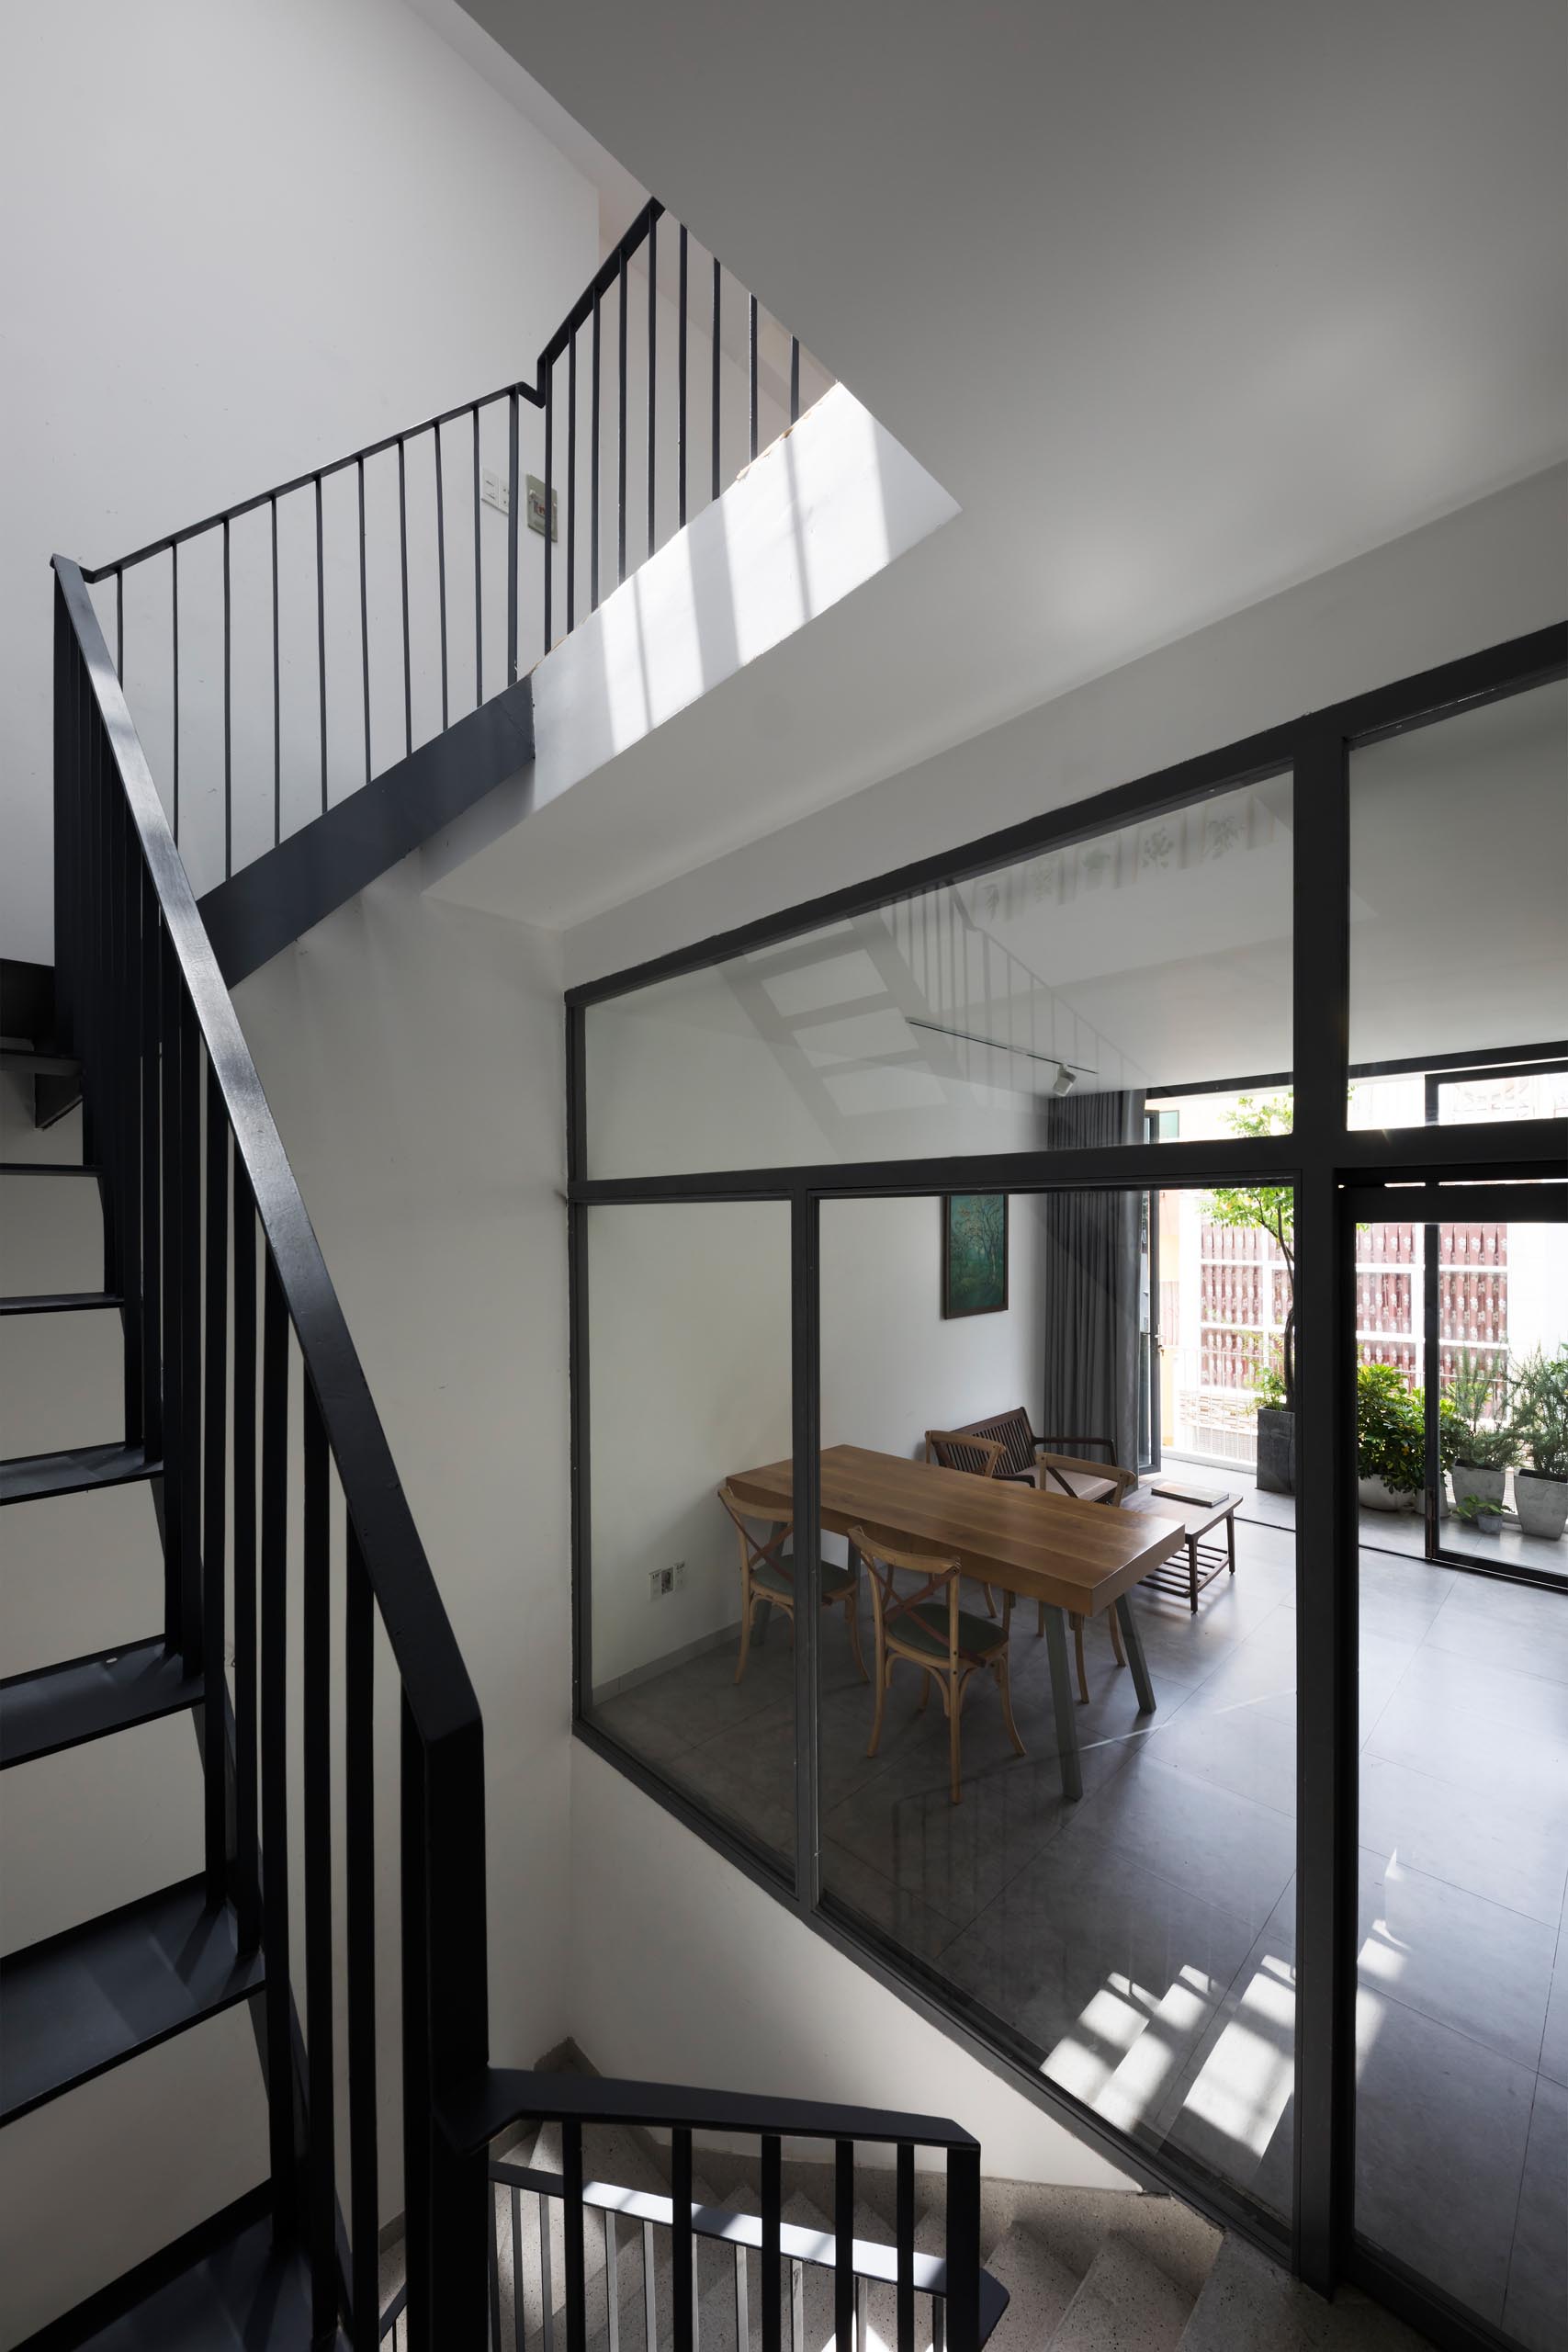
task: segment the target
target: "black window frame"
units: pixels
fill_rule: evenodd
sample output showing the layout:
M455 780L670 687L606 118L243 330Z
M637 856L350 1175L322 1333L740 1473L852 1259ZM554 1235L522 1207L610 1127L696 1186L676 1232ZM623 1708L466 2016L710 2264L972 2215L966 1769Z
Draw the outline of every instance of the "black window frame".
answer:
M566 991L566 1037L572 1535L573 1733L833 1944L875 1973L1018 2089L1145 2185L1172 2191L1259 2244L1320 2292L1359 2282L1440 2344L1472 2347L1504 2341L1354 2230L1359 1530L1355 1469L1354 1227L1383 1186L1561 1179L1568 1158L1568 1120L1538 1120L1359 1131L1348 1125L1349 1058L1350 755L1359 746L1568 676L1568 622L1412 675L876 877L872 877ZM1006 2051L953 1988L867 1925L822 1899L817 1846L817 1609L799 1611L796 1644L796 1847L792 1878L598 1727L584 1712L590 1675L587 1211L628 1203L768 1200L790 1208L795 1508L802 1557L818 1559L818 1231L824 1200L964 1190L1036 1192L1092 1184L1154 1191L1249 1179L1294 1184L1298 1251L1327 1278L1303 1285L1297 1305L1297 1555L1319 1565L1298 1588L1297 2002L1294 2191L1289 2237L1256 2206L1170 2154L1136 2145ZM589 1008L993 868L1286 772L1293 791L1292 1133L1225 1143L1147 1140L1112 1147L596 1179L587 1168L586 1031ZM1550 1060L1563 1048L1524 1046L1451 1058L1464 1067ZM1387 1210L1409 1215L1410 1193L1393 1193Z

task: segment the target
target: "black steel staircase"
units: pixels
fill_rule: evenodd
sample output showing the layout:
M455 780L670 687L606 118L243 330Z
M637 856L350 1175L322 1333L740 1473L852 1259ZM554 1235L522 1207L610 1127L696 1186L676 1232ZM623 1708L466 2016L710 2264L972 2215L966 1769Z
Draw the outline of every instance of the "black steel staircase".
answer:
M81 1096L82 1159L6 1165L0 1183L96 1183L104 1214L101 1287L23 1293L4 1303L26 1333L51 1316L111 1315L119 1325L123 1425L100 1439L0 1464L0 1506L14 1510L134 1482L151 1487L163 1548L162 1620L121 1642L0 1682L0 1761L12 1770L190 1711L203 1778L201 1870L6 1955L0 1966L0 2125L7 2126L243 2002L252 2014L266 2104L267 2174L245 2195L29 2339L34 2350L376 2345L390 2328L412 2352L478 2352L502 2327L491 2150L525 2119L558 2127L566 2352L587 2352L586 2215L603 2229L605 2191L584 2176L584 2135L610 2122L668 2135L670 2198L641 2218L667 2233L668 2293L656 2340L694 2346L696 2245L716 2226L694 2193L694 2137L740 2133L761 2148L759 2211L731 2233L756 2253L761 2352L780 2352L803 2261L829 2275L841 2342L865 2280L885 2276L894 2292L899 2352L914 2352L916 2293L952 2352L977 2352L1007 2300L979 2267L979 2147L942 2118L492 2068L488 2050L483 1748L479 1712L359 1364L78 567L55 560L56 940L54 981L15 974L26 1009L6 1013L6 1069L31 1083L39 1123ZM792 2136L831 2141L840 2190L833 2233L811 2253L781 2220L781 2150ZM856 2239L856 2143L890 2149L897 2178L895 2241L882 2251ZM400 2117L404 2283L382 2301L382 2117ZM914 2249L917 2147L937 2150L946 2169L941 2253ZM378 1842L378 1791L395 1751L397 1840ZM395 2006L377 1999L389 1939L399 1962ZM204 2150L193 2119L188 2165L199 2177Z

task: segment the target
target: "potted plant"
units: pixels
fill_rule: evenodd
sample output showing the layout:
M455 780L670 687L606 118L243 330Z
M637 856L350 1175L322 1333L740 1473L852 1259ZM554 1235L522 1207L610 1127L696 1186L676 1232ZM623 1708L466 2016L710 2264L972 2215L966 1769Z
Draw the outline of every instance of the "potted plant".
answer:
M1530 1458L1528 1465L1515 1467L1514 1495L1520 1532L1551 1541L1561 1539L1568 1523L1568 1346L1562 1346L1551 1359L1538 1347L1517 1368L1508 1385L1509 1423L1513 1435Z
M1467 1494L1457 1498L1453 1506L1453 1516L1481 1535L1498 1535L1505 1515L1501 1505L1480 1496Z
M1232 1228L1259 1228L1271 1237L1285 1264L1289 1297L1279 1367L1266 1370L1256 1385L1260 1401L1257 1416L1257 1484L1264 1491L1294 1492L1294 1412L1295 1403L1293 1226L1295 1196L1293 1187L1262 1184L1221 1189L1206 1195L1205 1212L1213 1223ZM1227 1120L1233 1133L1245 1137L1292 1132L1293 1118L1292 1097L1289 1091L1276 1097L1241 1100Z
M1366 1509L1389 1511L1415 1510L1425 1479L1424 1413L1420 1396L1408 1390L1400 1373L1393 1365L1375 1363L1357 1367L1358 1469L1359 1499Z
M1518 1461L1522 1445L1505 1407L1499 1410L1497 1370L1490 1360L1467 1351L1460 1354L1448 1394L1457 1439L1452 1463L1454 1502L1470 1496L1503 1508L1508 1469Z

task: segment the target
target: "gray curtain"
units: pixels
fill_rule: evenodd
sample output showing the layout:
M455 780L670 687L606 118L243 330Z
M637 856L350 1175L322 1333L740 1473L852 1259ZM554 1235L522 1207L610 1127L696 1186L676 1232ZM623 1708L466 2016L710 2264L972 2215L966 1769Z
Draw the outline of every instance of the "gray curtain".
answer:
M1139 1280L1140 1201L1136 1191L1076 1190L1043 1194L1045 1336L1042 1435L1105 1436L1113 1442L1115 1462L1134 1470L1138 1462ZM1051 1100L1046 1104L1046 1148L1060 1149L1120 1145L1143 1139L1145 1098L1142 1091L1116 1091Z

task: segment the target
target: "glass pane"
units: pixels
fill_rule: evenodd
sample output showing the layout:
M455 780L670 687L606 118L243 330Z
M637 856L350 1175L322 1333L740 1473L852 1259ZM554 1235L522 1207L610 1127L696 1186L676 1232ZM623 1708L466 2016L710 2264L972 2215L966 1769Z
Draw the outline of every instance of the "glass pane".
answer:
M1462 1062L1464 1055L1506 1050L1526 1065L1568 1036L1568 683L1559 681L1356 750L1350 763L1350 1046L1353 1126L1395 1126L1471 1116L1506 1118L1550 1114L1562 1104L1562 1067L1501 1082L1478 1070L1429 1086L1427 1075Z
M1277 776L589 1008L586 1060L589 1173L609 1177L1142 1141L1145 1095L1163 1087L1287 1073L1291 1065L1292 786Z
M718 1498L731 1473L787 1458L791 1445L790 1228L787 1205L773 1203L601 1206L588 1211L591 1719L734 1829L775 1856L794 1857L795 1713L791 1643L793 1559L786 1510L774 1523L749 1515L743 1534ZM748 1596L753 1603L748 1654L740 1658Z
M1360 1564L1360 1774L1356 2225L1362 2235L1529 2352L1556 2352L1568 2306L1568 1962L1563 1902L1568 1872L1568 1589L1509 1580L1508 1567L1556 1570L1564 1563L1562 1535L1527 1534L1513 1518L1490 1533L1449 1518L1439 1527L1443 1561L1426 1560L1419 1512L1363 1509ZM1510 1421L1522 1464L1549 1461L1566 1392L1562 1227L1437 1227L1442 1327L1438 1379L1446 1401L1443 1453L1508 1454ZM1422 1445L1422 1396L1391 1365L1359 1370L1361 1469L1393 1479ZM1451 1490L1495 1481L1517 1512L1521 1484L1518 1467L1453 1463ZM1481 1576L1463 1565L1467 1553L1494 1571Z
M1170 1465L1136 1478L1145 1209L1139 1192L1083 1189L1045 1194L828 1202L822 1211L823 1552L847 1576L852 1524L868 1534L858 1567L859 1661L848 1628L824 1620L820 1719L821 1846L824 1896L935 1972L998 2043L1141 2143L1169 2147L1283 2215L1292 2188L1295 1540L1243 1477ZM956 1560L959 1656L973 1662L959 1703L956 1768L943 1692ZM1156 1703L1141 1709L1129 1634L1111 1623L1122 1589ZM876 1728L878 1641L892 1668ZM1018 1753L996 1668L1004 1658ZM1082 1617L1082 1697L1073 1614Z
M1489 1566L1568 1577L1568 1544L1562 1531L1568 1504L1568 1225L1517 1221L1438 1227L1442 1458L1448 1471L1441 1538L1444 1555L1473 1556Z

